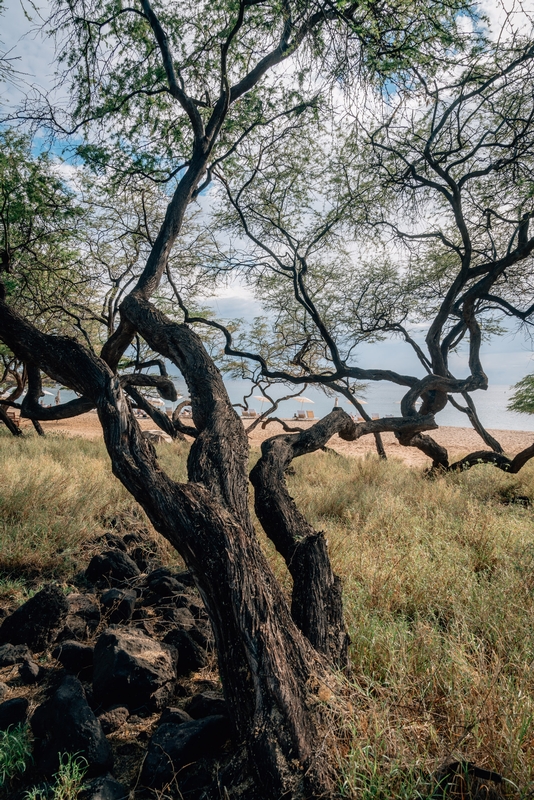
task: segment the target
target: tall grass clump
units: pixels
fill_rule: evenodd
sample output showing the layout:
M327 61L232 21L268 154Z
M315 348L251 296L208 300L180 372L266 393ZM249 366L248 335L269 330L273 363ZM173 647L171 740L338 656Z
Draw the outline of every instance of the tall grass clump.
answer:
M351 637L352 677L347 690L354 710L349 741L343 760L343 785L346 796L382 798L424 796L425 780L446 760L468 761L503 775L524 796L534 790L534 530L532 509L513 502L514 498L534 498L534 466L527 467L516 477L486 465L461 473L431 479L399 462L382 462L375 458L351 459L320 453L295 461L295 475L289 479L291 493L311 523L327 535L335 571L342 576L347 620Z
M0 789L9 785L13 778L24 773L32 760L32 751L30 734L28 725L20 724L16 726L11 726L6 730L0 731Z

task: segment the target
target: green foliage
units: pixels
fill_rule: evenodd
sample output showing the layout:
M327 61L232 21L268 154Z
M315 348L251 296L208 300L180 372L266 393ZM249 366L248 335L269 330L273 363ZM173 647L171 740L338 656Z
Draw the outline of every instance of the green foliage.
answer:
M28 724L19 724L4 731L0 731L0 788L6 785L17 775L23 774L31 761L31 754L32 750L31 743L30 730Z
M534 414L534 373L526 376L514 385L515 391L510 400L507 406L508 410L515 411L521 413Z
M61 176L58 167L46 153L33 156L31 138L8 129L0 130L0 278L4 284L9 303L31 320L38 320L41 327L52 332L60 330L68 317L61 311L64 306L70 309L83 297L90 286L90 281L81 268L77 231L83 212L72 191Z
M273 117L313 107L319 86L327 99L332 86L346 86L365 75L379 84L401 78L416 65L432 70L451 51L458 53L470 36L461 32L460 17L478 19L475 4L466 0L395 0L386 11L373 0L359 3L356 9L340 4L336 11L330 2L307 3L300 0L247 3L240 23L240 4L232 0L186 0L177 8L164 0L150 3L163 29L180 86L194 102L202 120L206 125L221 95L221 85L237 86L262 60L283 51L290 67L285 69L283 82L273 70L253 85L230 107L213 146L213 159L219 159L229 153L240 137ZM194 138L189 117L170 86L148 17L135 7L121 8L114 0L85 2L56 0L50 28L62 34L61 70L73 101L67 112L70 125L82 126L84 121L91 120L90 136L78 147L78 153L100 173L110 168L121 174L150 174L158 180L166 180L190 160ZM221 65L221 47L226 59Z
M42 790L38 788L34 788L26 792L26 800L76 800L84 787L84 779L88 767L88 763L86 759L78 754L73 754L65 753L60 755L59 759L60 763L58 772L54 776L54 784L47 790Z

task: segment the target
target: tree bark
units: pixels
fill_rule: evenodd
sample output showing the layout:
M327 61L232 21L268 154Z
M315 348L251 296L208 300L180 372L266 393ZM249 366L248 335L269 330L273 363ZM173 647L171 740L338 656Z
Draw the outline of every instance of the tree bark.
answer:
M221 376L197 337L188 327L172 324L146 302L131 310L145 333L166 357L170 353L188 382L195 425L199 433L191 449L188 466L191 483L182 484L172 481L159 466L154 448L143 438L117 377L103 361L70 339L42 334L0 301L0 337L13 351L33 358L49 375L85 395L97 408L114 473L143 507L156 529L174 545L191 569L206 606L215 634L221 678L239 743L244 742L256 788L255 796L273 800L285 797L295 800L334 796L331 767L321 731L315 692L328 678L324 662L294 624L284 596L264 556L252 526L247 499L248 440L240 420L230 404Z
M478 416L474 402L467 393L461 393L468 405L465 407L461 406L456 400L453 395L449 395L448 398L452 405L460 411L467 415L474 429L488 446L497 453L503 454L503 449L499 442L484 428Z
M13 436L21 436L22 432L19 428L8 415L3 405L0 404L0 419L6 426Z
M321 449L334 434L345 429L349 435L354 431L354 423L342 409L335 409L329 415L299 434L274 436L261 444L262 455L249 476L255 489L255 512L263 528L285 560L293 580L291 612L295 623L317 651L338 667L347 667L349 638L344 624L341 581L333 572L328 555L324 533L315 531L300 512L288 492L285 480L285 472L295 457Z
M512 460L503 454L489 451L479 451L471 453L448 467L448 471L460 471L468 469L476 465L483 464L492 464L502 470L511 474L517 474L527 462L534 457L534 444L519 452Z

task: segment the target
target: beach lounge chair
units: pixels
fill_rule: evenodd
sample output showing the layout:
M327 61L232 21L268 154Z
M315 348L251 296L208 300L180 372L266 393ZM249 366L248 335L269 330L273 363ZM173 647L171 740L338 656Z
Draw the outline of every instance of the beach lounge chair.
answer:
M299 410L297 419L306 419L306 415L304 411L300 411Z
M372 416L372 420L378 420L380 417L378 413L373 413Z
M306 418L309 419L314 419L314 411L312 410L306 410Z
M9 419L19 428L20 428L20 417L16 411L12 409L6 412Z

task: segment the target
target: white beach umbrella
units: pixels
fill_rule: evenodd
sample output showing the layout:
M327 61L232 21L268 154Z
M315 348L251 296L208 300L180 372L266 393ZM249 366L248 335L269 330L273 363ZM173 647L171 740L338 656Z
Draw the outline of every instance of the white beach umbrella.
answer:
M45 395L54 396L53 393L46 390L42 390L42 393Z
M297 402L301 403L301 404L305 403L309 403L314 404L314 401L306 397L302 396L295 398Z

